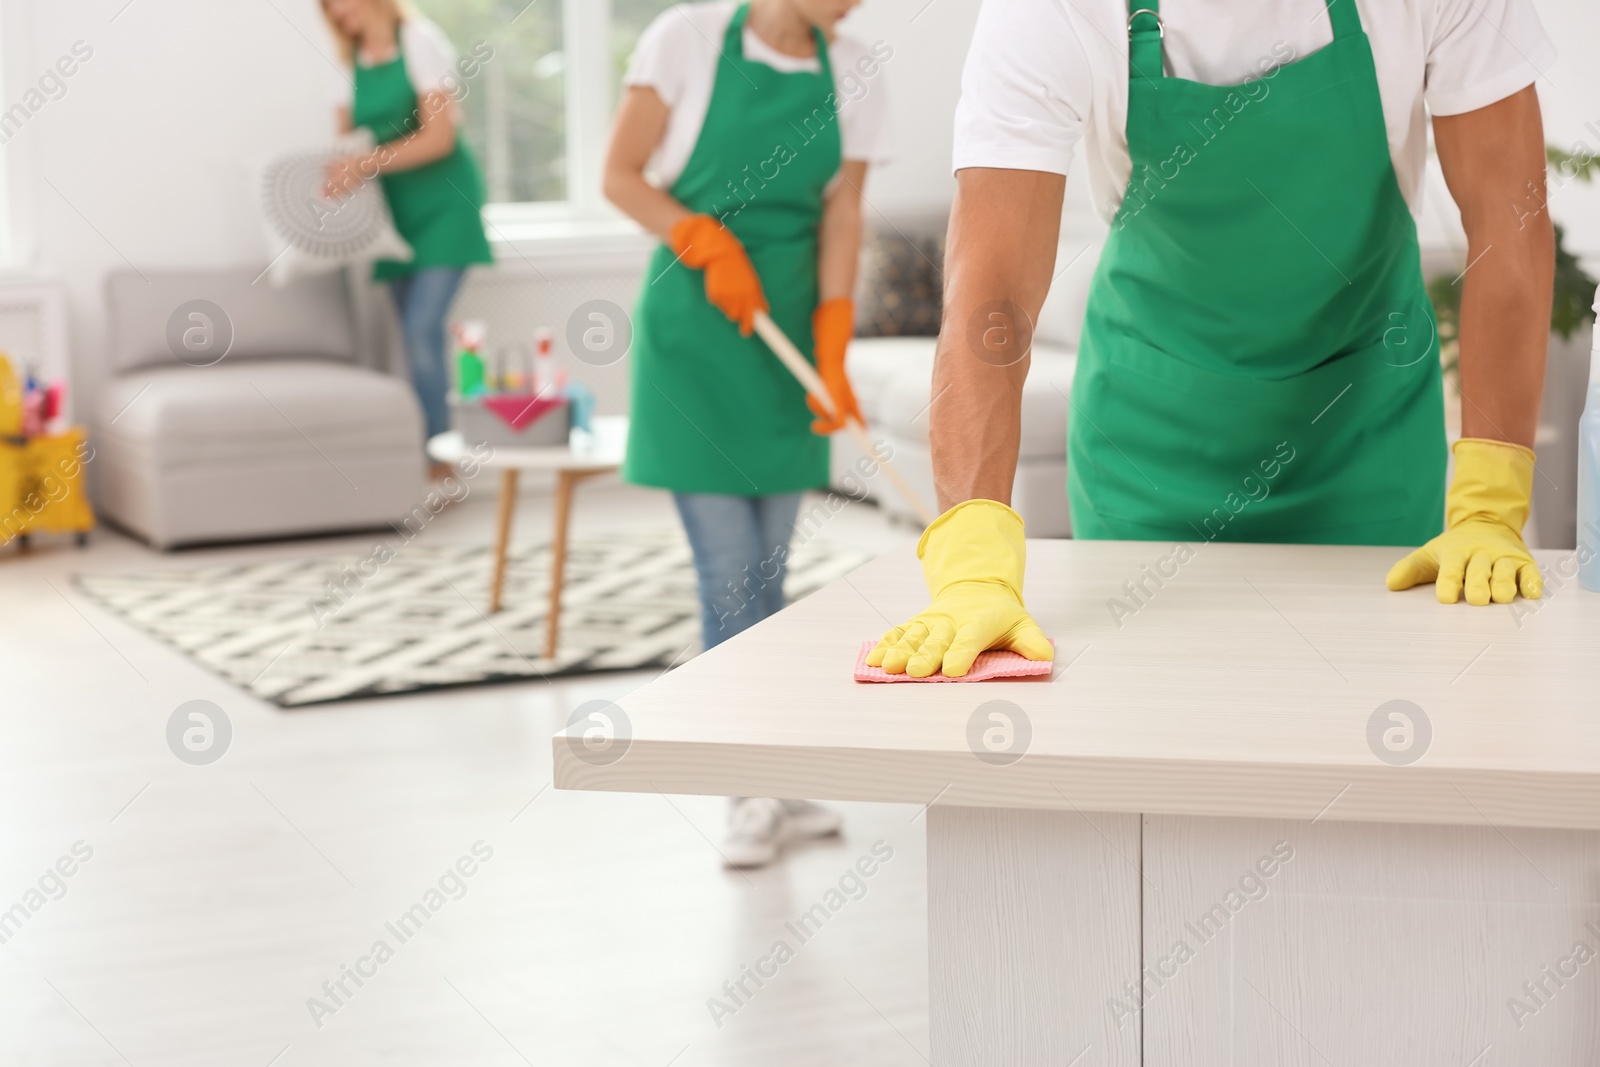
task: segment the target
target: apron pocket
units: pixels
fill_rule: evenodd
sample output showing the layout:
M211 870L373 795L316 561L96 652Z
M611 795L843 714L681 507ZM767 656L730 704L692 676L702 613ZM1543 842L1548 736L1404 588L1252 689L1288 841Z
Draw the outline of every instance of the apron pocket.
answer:
M1443 408L1437 359L1402 368L1384 362L1382 347L1351 352L1302 375L1279 381L1221 375L1128 341L1108 356L1087 345L1075 383L1069 466L1075 507L1084 506L1113 526L1119 522L1172 537L1241 541L1352 543L1410 543L1410 532L1441 521L1444 462Z

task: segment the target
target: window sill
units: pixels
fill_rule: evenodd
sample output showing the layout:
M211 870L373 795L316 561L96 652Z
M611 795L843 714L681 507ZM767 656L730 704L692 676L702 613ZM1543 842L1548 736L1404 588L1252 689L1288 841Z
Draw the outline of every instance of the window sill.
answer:
M658 241L628 218L542 218L516 217L492 207L485 212L485 223L496 257L496 270L511 271L526 270L588 273L642 269Z

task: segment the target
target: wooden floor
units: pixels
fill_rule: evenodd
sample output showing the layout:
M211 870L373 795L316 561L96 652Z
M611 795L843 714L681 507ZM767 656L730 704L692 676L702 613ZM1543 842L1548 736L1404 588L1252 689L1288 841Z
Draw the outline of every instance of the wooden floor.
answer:
M641 673L475 688L283 711L248 697L74 593L70 575L367 550L371 536L160 554L104 531L87 550L42 545L25 556L0 549L0 1060L7 1067L289 1067L383 1065L638 1067L916 1065L928 1057L924 818L915 806L845 804L845 838L795 852L780 866L746 875L724 872L714 846L726 812L721 798L559 793L550 788L549 738L583 700L620 697L650 679ZM676 521L665 495L599 484L581 490L574 536ZM235 730L228 754L210 767L181 763L166 746L167 720L180 704L199 698L221 705ZM881 839L894 855L824 926L804 941L787 927ZM915 537L869 507L849 505L819 536L877 550ZM487 543L493 508L482 493L444 513L424 537ZM794 952L760 988L747 977L737 1001L723 990L781 941ZM518 537L545 537L549 498L529 491L520 504ZM417 902L438 908L403 940L390 927ZM3 919L16 902L40 905L14 930Z

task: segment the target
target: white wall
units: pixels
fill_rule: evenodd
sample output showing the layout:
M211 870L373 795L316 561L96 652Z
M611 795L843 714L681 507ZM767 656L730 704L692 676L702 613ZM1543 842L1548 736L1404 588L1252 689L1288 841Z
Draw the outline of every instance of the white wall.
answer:
M0 9L6 106L18 100L78 40L94 53L68 81L65 95L43 107L3 149L13 187L23 247L33 265L64 283L69 293L75 371L72 385L80 400L92 393L102 338L102 285L111 270L238 266L265 262L269 255L259 225L251 168L281 152L326 141L332 130L327 60L314 44L324 36L315 0L75 0L71 3L5 0Z
M1536 0L1536 5L1546 29L1561 54L1557 63L1538 84L1547 141L1571 150L1581 143L1592 153L1600 154L1600 37L1600 5L1593 0ZM1572 183L1551 192L1550 207L1554 219L1566 227L1569 246L1589 261L1592 274L1600 264L1600 183L1587 185Z
M870 174L866 195L870 205L869 218L910 219L946 213L955 188L951 168L954 108L959 94L960 78L980 0L867 0L841 25L859 39L872 43L883 41L893 49L893 56L884 66L882 76L893 116L892 161Z

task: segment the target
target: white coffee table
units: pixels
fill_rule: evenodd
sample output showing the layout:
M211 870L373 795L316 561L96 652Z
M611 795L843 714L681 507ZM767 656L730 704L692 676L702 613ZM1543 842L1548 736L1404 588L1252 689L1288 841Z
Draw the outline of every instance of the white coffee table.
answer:
M436 461L454 464L471 457L487 468L501 471L494 564L489 593L489 614L500 611L508 548L520 473L524 471L549 471L557 476L552 553L552 576L545 651L547 660L556 655L570 513L577 484L585 479L619 470L624 457L628 426L627 417L598 417L593 420L593 432L587 435L575 432L569 446L533 447L524 448L493 446L489 456L479 458L459 433L453 431L432 437L427 444L428 455Z

